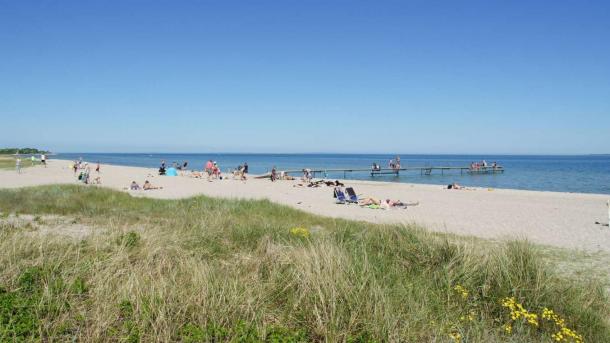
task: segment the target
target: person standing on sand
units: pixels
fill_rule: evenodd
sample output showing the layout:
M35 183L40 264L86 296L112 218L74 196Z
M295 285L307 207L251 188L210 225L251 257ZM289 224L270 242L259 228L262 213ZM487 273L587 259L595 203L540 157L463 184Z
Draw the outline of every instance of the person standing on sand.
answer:
M243 174L248 174L248 166L247 162L244 162L243 169Z
M208 181L211 181L211 178L213 170L213 164L212 160L208 160L205 166L204 170L207 174L208 175L207 178Z
M47 167L46 160L46 156L43 152L43 154L41 154L41 165L42 163L45 167L45 168Z
M33 154L31 157L31 162L33 167L35 164L36 158Z
M100 164L98 160L95 171L98 173L100 173Z
M18 157L16 160L16 170L18 174L21 174L21 159Z
M276 167L274 166L271 171L271 175L270 178L273 183L277 178L277 174Z

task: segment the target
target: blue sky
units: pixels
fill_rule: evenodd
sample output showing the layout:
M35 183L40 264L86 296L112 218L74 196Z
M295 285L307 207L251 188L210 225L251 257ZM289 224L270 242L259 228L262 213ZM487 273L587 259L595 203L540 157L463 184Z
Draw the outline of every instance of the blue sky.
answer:
M610 1L602 1L206 1L0 1L0 146L34 146L58 151L147 152L345 152L566 154L610 153Z

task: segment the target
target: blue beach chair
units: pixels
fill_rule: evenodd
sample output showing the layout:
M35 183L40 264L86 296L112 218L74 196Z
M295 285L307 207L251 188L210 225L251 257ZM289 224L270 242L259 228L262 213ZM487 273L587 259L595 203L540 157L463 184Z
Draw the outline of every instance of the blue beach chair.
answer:
M336 203L339 204L345 204L347 200L345 195L342 190L338 187L337 186L334 190L334 194L337 200Z
M349 196L349 198L347 201L347 202L352 203L358 203L358 197L353 188L351 187L347 187L346 190Z

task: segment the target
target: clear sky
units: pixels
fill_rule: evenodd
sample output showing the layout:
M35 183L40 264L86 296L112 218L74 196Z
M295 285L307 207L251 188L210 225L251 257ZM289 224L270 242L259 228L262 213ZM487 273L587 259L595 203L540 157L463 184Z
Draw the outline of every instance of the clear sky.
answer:
M610 1L314 1L304 0L252 1L24 1L0 0L0 146L31 146L59 151L118 152L342 152L576 154L585 153L610 153Z

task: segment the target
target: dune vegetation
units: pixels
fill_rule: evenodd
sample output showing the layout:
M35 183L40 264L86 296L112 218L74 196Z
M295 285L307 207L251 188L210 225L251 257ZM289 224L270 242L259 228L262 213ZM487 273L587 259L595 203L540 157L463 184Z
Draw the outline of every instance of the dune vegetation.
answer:
M552 341L605 342L610 335L610 307L605 289L594 280L572 278L555 271L538 255L537 247L525 242L499 243L427 232L417 227L382 225L320 217L266 201L232 200L198 197L180 200L155 200L101 188L74 186L48 186L0 191L0 341L95 341L268 342L548 342Z

